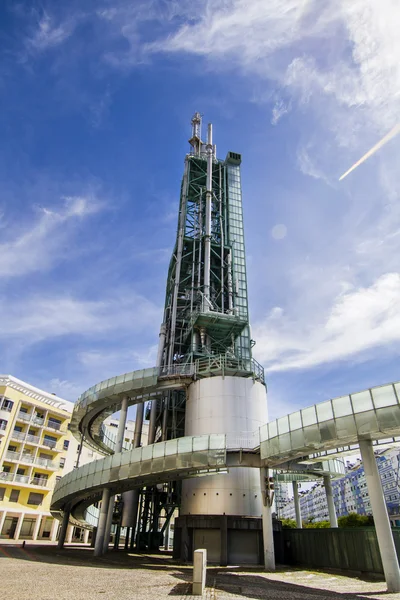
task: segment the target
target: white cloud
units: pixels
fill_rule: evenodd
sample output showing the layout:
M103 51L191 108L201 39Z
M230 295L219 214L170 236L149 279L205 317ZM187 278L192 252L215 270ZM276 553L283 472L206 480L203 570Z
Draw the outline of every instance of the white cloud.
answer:
M50 48L53 48L65 42L73 33L80 19L81 15L77 13L60 22L56 23L54 18L45 12L37 20L36 25L31 34L26 40L26 46L31 51L42 52Z
M41 207L37 208L38 218L29 228L22 225L9 227L6 232L0 245L0 277L13 277L25 275L31 272L48 270L57 262L68 255L65 246L66 237L69 233L68 228L77 219L82 219L100 210L103 205L94 196L70 196L62 197L65 206L58 210Z
M326 363L347 359L354 359L358 354L371 349L381 348L386 349L400 341L400 315L398 309L400 302L400 273L388 273L379 277L371 286L347 290L337 296L328 314L313 319L310 313L308 323L301 320L295 321L288 317L281 311L273 310L264 321L252 328L257 340L256 352L257 358L265 363L269 372L312 367Z
M81 300L67 294L60 295L26 296L22 294L18 299L8 300L0 298L0 312L8 317L1 322L0 338L6 338L9 342L23 340L28 345L42 340L51 339L67 335L73 335L85 338L96 337L102 338L112 336L113 340L119 336L128 335L151 328L157 323L160 317L159 308L149 301L130 290L125 294L120 288L118 295L105 297L101 300Z

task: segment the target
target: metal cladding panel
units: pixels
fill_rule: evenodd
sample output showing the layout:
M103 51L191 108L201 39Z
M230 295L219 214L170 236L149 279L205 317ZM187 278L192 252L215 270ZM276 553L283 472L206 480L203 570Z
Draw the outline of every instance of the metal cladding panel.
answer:
M266 389L264 385L250 378L229 377L217 377L200 379L189 386L186 404L185 435L194 435L216 433L225 433L233 441L237 435L238 440L243 439L247 433L251 434L268 421L267 410ZM250 468L236 468L224 475L214 475L183 481L181 515L187 514L257 516L261 516L261 502L259 470Z

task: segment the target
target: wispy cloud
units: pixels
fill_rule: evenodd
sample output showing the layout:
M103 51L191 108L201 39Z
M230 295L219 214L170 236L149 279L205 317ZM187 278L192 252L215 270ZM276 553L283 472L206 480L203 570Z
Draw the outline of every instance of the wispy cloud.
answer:
M360 353L379 348L387 349L400 341L400 317L398 313L400 298L400 273L388 273L378 278L371 286L348 290L337 296L329 313L320 319L310 319L307 323L301 320L297 321L287 318L283 310L276 308L272 310L263 323L258 324L254 329L257 339L257 356L264 361L270 372L313 367L329 362L353 359Z
M36 16L36 21L35 25L31 27L31 31L25 41L27 49L31 52L43 52L49 49L59 46L72 36L79 22L83 17L82 13L78 12L73 13L66 18L57 20L48 13L44 11L40 16Z
M90 196L66 196L61 198L62 205L59 209L54 208L36 207L36 213L37 217L33 224L27 225L15 225L8 227L0 246L0 277L15 277L25 275L31 272L48 270L62 258L68 257L68 252L65 247L65 241L68 234L68 226L76 220L81 220L101 210L103 204L96 197Z
M43 294L25 295L19 298L0 298L0 313L7 316L2 325L0 332L0 337L10 342L24 340L26 344L31 344L41 341L69 335L80 336L87 339L91 337L96 338L109 337L112 333L113 337L132 334L136 331L143 331L157 323L160 317L159 307L130 290L125 296L120 289L117 296L104 296L100 301L80 299L66 293L58 295Z

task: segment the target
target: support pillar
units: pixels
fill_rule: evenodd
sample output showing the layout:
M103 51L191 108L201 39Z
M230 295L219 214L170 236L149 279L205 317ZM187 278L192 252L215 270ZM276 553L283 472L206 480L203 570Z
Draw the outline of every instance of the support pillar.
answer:
M264 564L265 570L275 570L275 559L273 534L272 513L272 508L273 496L267 488L266 483L269 479L269 472L268 468L262 467L260 470L260 479L263 503L262 501L262 521L264 557Z
M67 528L66 539L66 543L70 544L72 541L74 529L74 525L70 524L69 524Z
M0 516L0 536L4 525L4 523L6 516L7 512L5 509Z
M103 554L107 552L109 546L111 531L112 523L114 508L115 500L115 496L110 497L110 498L106 523L104 535L103 548Z
M21 513L18 522L15 532L14 537L15 540L18 540L22 526L25 515L25 513Z
M90 545L90 547L94 548L95 547L95 543L97 534L97 527L93 527L91 540Z
M69 520L70 512L68 509L64 509L63 519L62 522L59 536L58 545L58 549L62 549L64 546L67 531Z
M104 488L103 490L101 506L97 529L97 533L95 543L94 556L100 556L103 552L103 548L105 535L105 531L110 500L110 491L108 488Z
M85 529L83 535L83 542L84 544L88 544L89 540L89 530L87 529Z
M50 532L50 539L53 543L54 542L57 540L57 535L59 527L59 522L57 519L53 519Z
M130 527L126 527L125 543L124 547L125 551L129 550L129 540L130 532L131 528Z
M296 519L297 528L301 529L302 527L302 520L300 502L298 490L298 484L297 480L292 482L293 489L294 503Z
M222 515L220 523L221 545L221 551L220 562L221 566L228 566L228 520L227 515Z
M378 542L388 591L391 593L400 592L400 573L399 564L383 492L379 473L373 449L371 440L359 440L359 445L364 468L368 491L370 499Z
M32 540L36 541L37 540L41 524L42 519L42 515L38 515L35 523L32 536Z
M333 497L333 493L331 479L330 475L323 476L323 480L327 501L329 517L330 524L331 528L337 528L338 524L336 510Z

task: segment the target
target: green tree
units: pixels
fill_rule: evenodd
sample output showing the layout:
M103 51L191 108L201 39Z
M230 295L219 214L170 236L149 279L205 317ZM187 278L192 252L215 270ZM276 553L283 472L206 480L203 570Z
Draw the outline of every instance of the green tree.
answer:
M350 512L348 516L342 516L338 518L338 525L343 528L348 527L359 527L374 526L373 516L360 515L354 512Z
M285 529L296 529L297 527L296 521L294 519L286 518L284 519L282 519L282 528Z

